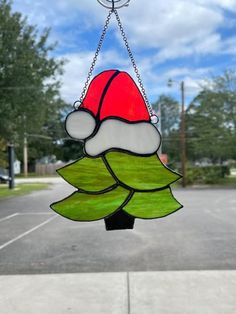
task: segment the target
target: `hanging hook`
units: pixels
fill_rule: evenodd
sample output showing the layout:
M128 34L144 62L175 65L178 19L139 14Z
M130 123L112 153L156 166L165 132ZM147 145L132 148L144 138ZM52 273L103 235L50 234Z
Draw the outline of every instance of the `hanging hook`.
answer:
M130 1L131 0L97 0L100 4L106 8L111 9L113 13L115 11L113 10L119 9L125 6L128 6Z

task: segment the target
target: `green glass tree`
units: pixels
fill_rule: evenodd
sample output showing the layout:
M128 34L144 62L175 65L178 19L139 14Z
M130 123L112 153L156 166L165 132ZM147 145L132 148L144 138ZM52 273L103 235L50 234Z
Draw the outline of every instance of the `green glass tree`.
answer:
M61 215L72 220L81 221L94 221L104 219L107 221L107 228L116 224L120 216L121 222L121 228L132 227L134 222L134 218L152 219L164 217L180 209L182 206L173 196L170 188L170 184L178 180L181 176L170 170L163 165L157 155L149 157L139 157L119 152L109 152L102 157L94 158L84 157L77 161L58 170L58 173L69 183L75 187L77 191L67 198L51 205L52 209ZM126 225L122 224L126 215Z

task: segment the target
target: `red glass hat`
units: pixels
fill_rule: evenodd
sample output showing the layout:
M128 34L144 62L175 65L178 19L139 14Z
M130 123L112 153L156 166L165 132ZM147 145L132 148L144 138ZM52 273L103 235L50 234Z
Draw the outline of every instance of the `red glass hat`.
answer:
M150 121L149 113L142 95L134 81L128 73L115 70L109 70L101 73L92 80L87 93L80 108L85 108L92 112L95 116L101 120L103 120L109 117L118 117L132 122L143 121Z

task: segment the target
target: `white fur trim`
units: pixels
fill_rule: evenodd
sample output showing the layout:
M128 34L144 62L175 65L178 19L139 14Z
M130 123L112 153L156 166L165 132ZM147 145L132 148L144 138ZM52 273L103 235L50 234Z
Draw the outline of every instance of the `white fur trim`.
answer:
M92 115L87 112L78 110L73 112L69 114L66 120L66 130L67 132L72 138L81 140L85 139L90 136L93 132L95 128L96 124L96 122Z
M147 122L140 122L133 124L127 123L119 120L113 119L103 121L98 131L94 137L86 141L85 146L85 150L87 154L94 157L112 148L121 149L127 150L134 153L141 154L145 155L155 153L158 149L160 145L161 141L160 135L158 131L151 123Z

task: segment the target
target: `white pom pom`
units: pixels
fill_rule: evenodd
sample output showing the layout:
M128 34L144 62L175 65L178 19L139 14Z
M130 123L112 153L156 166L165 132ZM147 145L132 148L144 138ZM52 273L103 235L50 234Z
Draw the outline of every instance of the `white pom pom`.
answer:
M66 123L66 130L70 137L81 140L88 138L93 132L95 128L96 124L96 122L93 116L87 112L85 111L79 110L71 113L67 116Z
M152 115L151 118L151 123L153 124L157 124L159 120L159 119L156 115Z

